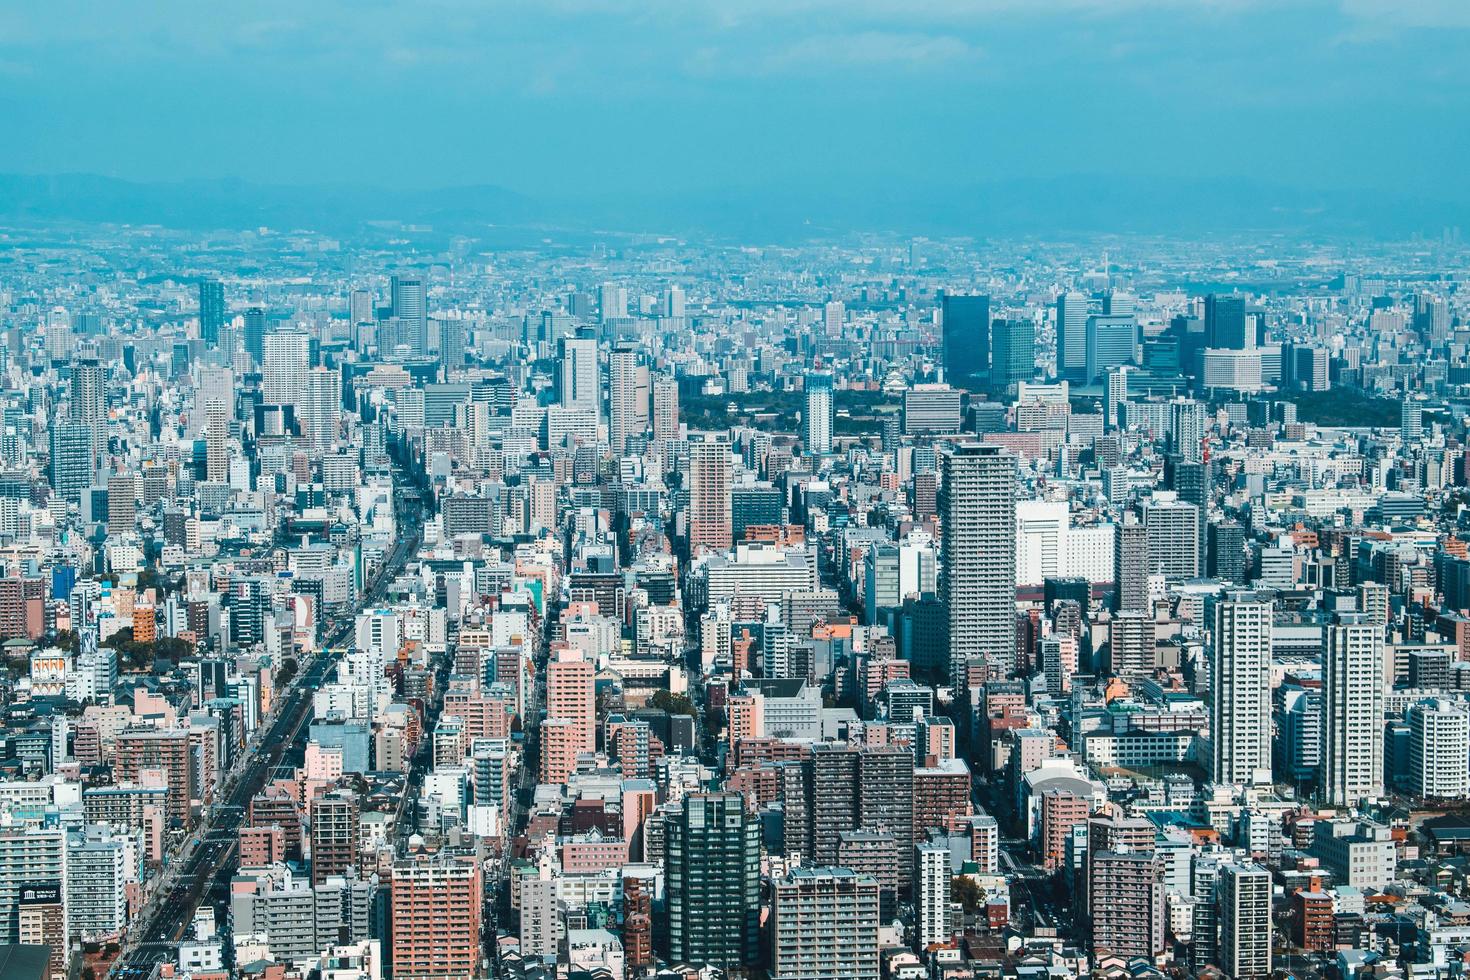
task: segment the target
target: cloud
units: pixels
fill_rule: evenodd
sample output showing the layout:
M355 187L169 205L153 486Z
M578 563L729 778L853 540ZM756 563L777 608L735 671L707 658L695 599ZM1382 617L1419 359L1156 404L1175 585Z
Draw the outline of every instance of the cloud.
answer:
M769 53L760 63L765 73L776 74L795 71L844 68L897 67L920 70L978 58L981 50L956 36L865 31L856 33L812 35Z

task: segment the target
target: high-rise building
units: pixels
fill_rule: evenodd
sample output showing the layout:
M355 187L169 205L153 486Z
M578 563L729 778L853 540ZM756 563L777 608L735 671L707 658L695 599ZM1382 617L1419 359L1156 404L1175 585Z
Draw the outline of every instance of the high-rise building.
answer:
M1087 319L1085 373L1087 382L1096 380L1115 368L1137 363L1138 325L1133 315L1095 315Z
M255 364L259 365L263 362L264 354L264 340L266 332L266 313L261 307L251 307L244 312L244 343L245 349Z
M704 441L692 442L689 447L689 494L688 537L690 554L694 555L706 550L728 550L732 543L732 492L733 462L729 442L707 436Z
M914 902L917 921L914 937L917 950L923 951L933 946L948 944L952 940L950 851L947 844L936 841L925 841L917 844L914 850Z
M354 325L362 323L373 323L376 319L373 294L369 290L363 289L352 289L349 294L348 314L350 323Z
M1207 562L1207 515L1211 497L1211 479L1208 465L1199 460L1197 454L1193 458L1186 454L1172 454L1165 459L1165 480L1168 487L1177 494L1180 500L1194 507L1197 527L1196 538L1199 550L1196 565L1196 574L1203 572ZM1195 447L1197 452L1199 446L1196 440Z
M199 316L200 338L206 349L211 348L218 344L221 330L225 324L226 315L223 285L218 280L202 279L199 283Z
M1430 699L1411 705L1406 715L1410 730L1409 777L1409 792L1422 800L1459 800L1470 796L1470 774L1467 770L1466 760L1470 755L1470 711L1463 703L1446 699Z
M606 323L611 320L622 319L628 317L628 296L626 288L614 282L609 282L602 285L600 291L600 315L602 322Z
M20 939L22 906L26 903L26 891L37 886L50 885L62 892L66 866L65 855L65 830L17 826L0 828L0 943L19 943Z
M988 295L947 295L942 298L941 309L943 337L944 380L956 388L971 389L982 387L989 381L990 365L990 299Z
M1212 294L1205 298L1205 345L1209 348L1232 350L1243 350L1256 346L1250 334L1244 296Z
M1384 698L1383 631L1364 613L1339 613L1328 627L1324 667L1324 735L1323 800L1333 805L1354 805L1366 798L1383 795Z
M546 696L546 720L561 722L560 738L543 739L543 751L541 781L547 783L562 783L575 770L577 755L595 751L596 701L594 686L596 666L576 649L560 651L547 665Z
M106 449L108 412L107 399L107 367L95 359L80 359L71 364L70 399L70 415L73 420L87 426L91 434L91 450L94 460Z
M1236 980L1271 977L1273 928L1272 921L1272 889L1270 872L1256 864L1227 864L1220 867L1216 877L1215 892L1219 923L1219 966L1226 975Z
M1056 307L1057 378L1065 380L1085 381L1087 322L1089 314L1089 300L1085 294L1075 291L1068 291L1058 296Z
M666 823L666 896L667 932L670 960L729 969L757 966L760 952L760 826L757 818L746 812L742 795L735 793L690 794Z
M771 977L775 980L877 980L880 976L879 953L879 883L872 877L844 867L796 868L773 883Z
M313 885L320 885L333 876L342 876L357 869L360 834L360 803L356 794L346 791L338 791L317 796L312 800L310 811L311 877Z
M823 313L823 325L826 336L835 337L841 334L846 312L845 305L841 300L830 300L824 304Z
M135 475L126 473L109 475L107 482L108 499L107 526L109 536L127 534L135 530L137 513L138 481Z
M479 863L471 859L442 854L416 854L393 864L391 891L391 952L392 974L395 978L418 978L438 980L468 980L479 975L481 952L481 911L485 900Z
M1189 579L1198 577L1200 568L1200 536L1202 531L1199 508L1180 499L1172 500L1156 498L1143 507L1143 521L1147 535L1148 551L1147 574L1161 574L1170 579Z
M1015 592L1016 458L996 445L970 444L956 445L941 453L942 493L942 558L944 574L940 578L940 599L946 611L951 682L963 688L971 658L984 658L1000 675L1009 675L1015 667Z
M1145 611L1148 607L1148 532L1144 524L1139 522L1132 510L1124 513L1115 527L1115 545L1114 552L1115 570L1114 581L1115 585L1114 608L1120 611Z
M1233 520L1208 524L1207 535L1208 575L1237 585L1244 584L1246 571L1245 560L1245 535L1243 526Z
M307 372L303 396L298 413L303 440L310 446L322 448L330 446L337 440L341 425L342 413L342 388L340 374L336 369L316 367Z
M991 386L998 390L1008 389L1015 384L1033 380L1036 368L1036 348L1035 325L1030 319L1009 318L995 320L992 327L992 345Z
M1401 421L1400 430L1401 438L1406 442L1415 442L1423 438L1424 431L1423 416L1425 401L1422 396L1410 395L1404 397L1401 406Z
M409 346L415 356L422 357L428 353L428 315L426 283L423 277L418 275L393 275L390 282L393 317L398 320L403 334L408 340Z
M666 375L659 375L652 383L652 431L654 440L672 440L678 438L679 428L679 393L677 380Z
M650 391L650 376L648 367L637 348L620 346L611 352L609 360L609 435L613 454L623 454L629 436L642 436L649 427Z
M1128 376L1131 369L1129 365L1120 365L1107 372L1104 391L1104 426L1106 431L1110 431L1119 425L1120 408L1124 402L1128 400Z
M225 404L215 398L205 402L206 480L214 482L222 482L228 479L230 458L229 433L229 415Z
M267 335L263 342L262 381L261 385L262 401L266 404L291 405L299 413L304 397L310 361L310 338L304 331L280 330Z
M601 397L599 381L598 348L596 337L589 332L581 331L576 337L561 337L559 350L558 391L561 407L590 413L595 417L600 417Z
M805 378L806 399L803 418L804 440L808 452L817 456L832 452L834 415L833 406L833 375L826 371L807 374Z
M1237 591L1216 602L1212 636L1213 650L1210 678L1214 694L1211 706L1212 778L1219 785L1271 783L1271 641L1273 604L1252 592Z
M54 418L51 425L49 473L51 485L58 495L69 501L79 501L84 490L91 485L94 478L93 427L69 416Z
M1094 952L1105 950L1124 959L1139 957L1152 960L1164 950L1166 916L1162 864L1152 853L1145 851L1095 850L1088 855L1088 904L1092 925L1092 945Z

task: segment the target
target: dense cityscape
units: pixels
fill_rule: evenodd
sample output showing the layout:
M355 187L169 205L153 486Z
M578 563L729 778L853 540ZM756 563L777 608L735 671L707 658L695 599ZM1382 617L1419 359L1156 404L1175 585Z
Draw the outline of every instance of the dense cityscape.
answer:
M1396 244L1237 239L964 240L882 237L791 246L741 246L629 235L505 248L419 226L380 227L349 240L306 231L184 232L153 226L72 225L1 232L0 631L0 975L33 979L376 980L380 978L902 980L1158 976L1444 978L1470 964L1470 253L1456 229Z

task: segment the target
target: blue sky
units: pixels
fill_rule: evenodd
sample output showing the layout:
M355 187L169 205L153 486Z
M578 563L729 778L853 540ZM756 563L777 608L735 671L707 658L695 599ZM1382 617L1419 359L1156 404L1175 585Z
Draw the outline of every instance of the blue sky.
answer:
M930 192L985 181L1078 174L1260 179L1302 185L1464 198L1470 142L1470 4L1464 0L1213 0L641 0L480 0L283 0L236 4L49 0L0 8L0 113L7 121L0 172L89 172L140 180L229 177L286 185L337 182L423 188L485 183L538 195L644 194L718 189L862 192L899 183Z

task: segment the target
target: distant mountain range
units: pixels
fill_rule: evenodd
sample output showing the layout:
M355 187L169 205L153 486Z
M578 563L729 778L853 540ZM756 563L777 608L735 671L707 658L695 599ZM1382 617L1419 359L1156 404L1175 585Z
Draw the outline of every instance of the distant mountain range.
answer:
M663 194L532 197L489 184L413 191L346 185L292 186L256 184L237 179L143 182L75 173L46 176L0 174L0 222L155 224L186 229L311 229L345 236L379 221L431 226L437 231L475 235L494 225L504 229L558 229L580 235L603 229L763 241L793 240L857 232L939 235L1060 237L1070 233L1193 235L1255 231L1311 235L1400 238L1415 232L1437 237L1445 228L1470 226L1470 199L1429 200L1396 194L1294 188L1247 180L1164 180L1147 177L1086 176L1008 180L937 189L897 183L861 193L754 188Z

